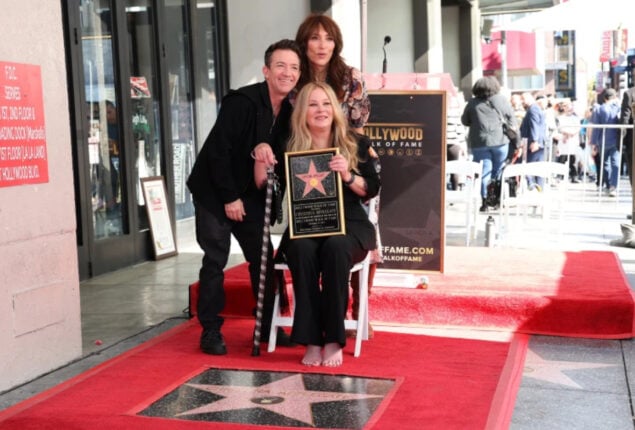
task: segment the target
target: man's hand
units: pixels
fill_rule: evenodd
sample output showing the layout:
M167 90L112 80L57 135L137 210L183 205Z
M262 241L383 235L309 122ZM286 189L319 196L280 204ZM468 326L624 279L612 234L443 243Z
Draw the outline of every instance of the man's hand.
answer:
M238 199L230 203L224 205L226 216L233 221L241 222L246 214L243 204L242 199Z
M266 167L274 166L277 162L275 156L271 147L268 143L262 143L258 144L254 149L252 153L253 158L258 162L264 163Z
M531 153L538 151L540 148L538 143L536 142L531 142L529 146L529 149Z

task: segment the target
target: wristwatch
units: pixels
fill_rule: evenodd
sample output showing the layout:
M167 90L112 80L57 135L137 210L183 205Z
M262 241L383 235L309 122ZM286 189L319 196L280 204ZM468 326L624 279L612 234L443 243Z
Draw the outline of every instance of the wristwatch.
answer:
M356 176L355 172L351 171L351 176L349 180L347 181L343 181L344 185L349 186L354 182Z

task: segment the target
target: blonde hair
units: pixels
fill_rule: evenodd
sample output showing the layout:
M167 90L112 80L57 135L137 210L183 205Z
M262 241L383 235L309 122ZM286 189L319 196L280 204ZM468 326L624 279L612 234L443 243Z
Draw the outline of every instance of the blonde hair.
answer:
M348 129L348 123L337 97L332 88L328 84L321 82L309 82L300 90L295 100L294 108L291 119L292 133L287 148L288 151L303 151L312 149L312 137L306 119L309 103L309 97L312 92L317 89L322 89L326 94L332 107L333 113L333 121L331 125L331 132L333 147L339 148L340 154L344 156L347 160L351 169L356 171L359 160L357 154L357 140L353 133Z

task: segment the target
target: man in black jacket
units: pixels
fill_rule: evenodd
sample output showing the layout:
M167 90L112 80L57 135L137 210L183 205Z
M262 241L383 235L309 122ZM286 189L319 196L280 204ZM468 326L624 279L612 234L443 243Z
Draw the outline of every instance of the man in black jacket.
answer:
M632 104L635 103L635 85L624 92L622 101L620 117L620 124L627 125L633 125L633 113ZM632 184L632 165L633 143L633 128L628 128L625 133L623 140L623 157L626 161L629 180Z
M258 190L254 182L254 148L259 145L269 145L278 160L282 160L289 131L289 120L292 108L287 99L288 93L296 86L300 73L300 52L295 42L285 39L270 45L265 53L264 82L246 86L230 92L223 99L217 119L198 156L187 182L188 187L192 193L195 207L197 241L204 252L199 278L199 292L197 308L197 316L203 328L199 346L203 352L216 355L226 354L226 346L220 330L224 319L219 315L225 306L224 271L230 252L231 234L236 238L248 263L253 293L257 298L264 222L265 194L263 190ZM268 336L273 303L273 292L269 287L265 293L261 333ZM272 286L273 266L269 263L266 285ZM284 343L288 337L283 333L278 333L278 344ZM268 261L272 262L272 248L270 244Z

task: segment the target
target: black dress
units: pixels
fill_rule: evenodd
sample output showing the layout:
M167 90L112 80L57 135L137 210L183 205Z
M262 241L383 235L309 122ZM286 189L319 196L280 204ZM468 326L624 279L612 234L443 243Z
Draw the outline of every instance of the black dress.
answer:
M375 230L362 204L362 198L347 187L343 187L343 194L346 234L326 237L291 239L285 246L285 255L292 276L295 300L294 322L291 337L294 342L305 345L321 345L336 342L343 347L346 342L344 323L348 302L348 286L350 271L354 264L364 259L368 251L376 248ZM358 174L364 178L367 184L367 195L363 200L377 196L380 186L380 179L375 167L376 158L369 156L370 141L364 136L358 135Z

